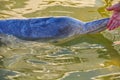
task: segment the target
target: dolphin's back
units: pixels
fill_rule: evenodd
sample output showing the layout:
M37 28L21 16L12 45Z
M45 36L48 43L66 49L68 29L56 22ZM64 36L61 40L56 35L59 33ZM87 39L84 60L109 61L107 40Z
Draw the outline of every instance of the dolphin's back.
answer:
M48 38L52 39L55 38L59 39L57 38L64 38L75 35L82 34L90 33L94 31L98 32L99 31L103 30L103 28L105 29L106 24L109 19L105 19L93 21L85 23L73 18L67 17L50 17L48 18L38 18L22 19L12 19L4 20L0 20L0 33L3 34L12 35L17 37L21 39L30 40L44 39Z
M27 40L32 39L30 40L34 39L49 38L60 38L68 36L73 35L73 34L75 31L75 29L78 30L80 25L82 24L78 22L80 21L78 21L72 18L66 17L59 17L53 18L55 17L50 17L48 18L39 18L23 19L12 19L4 20L0 20L0 33L6 34L10 35L8 34L24 39L29 39Z

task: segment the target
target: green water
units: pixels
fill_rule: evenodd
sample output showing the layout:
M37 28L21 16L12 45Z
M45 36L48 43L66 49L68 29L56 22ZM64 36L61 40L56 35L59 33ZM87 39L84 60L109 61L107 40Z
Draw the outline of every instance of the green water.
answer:
M117 29L113 31L107 31L107 30L100 33L89 35L83 35L76 37L74 37L56 42L49 42L51 43L43 42L39 42L26 41L20 40L12 36L9 36L1 35L2 38L0 44L0 80L120 80L120 45L114 45L113 42L116 41L120 41L120 28ZM83 21L89 21L107 17L111 16L111 12L106 11L105 8L110 5L115 3L120 0L113 0L115 1L109 0L0 0L0 17L1 19L12 18L21 18L36 17L57 16L70 16L79 19Z

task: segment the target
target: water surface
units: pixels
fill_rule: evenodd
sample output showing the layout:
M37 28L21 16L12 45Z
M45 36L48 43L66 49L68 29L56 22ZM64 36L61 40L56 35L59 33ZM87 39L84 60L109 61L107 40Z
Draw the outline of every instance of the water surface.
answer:
M113 31L107 31L107 30L100 33L89 35L83 35L76 37L74 37L56 42L49 42L51 43L44 42L26 41L20 40L12 36L1 35L0 56L0 80L120 80L120 45L114 45L113 42L115 41L119 41L120 39L120 28L117 29ZM79 19L83 21L88 21L109 17L111 14L111 12L106 11L105 8L110 5L115 3L120 0L66 0L0 0L0 18L2 19L13 18L23 18L38 17L59 16L68 16L73 17Z

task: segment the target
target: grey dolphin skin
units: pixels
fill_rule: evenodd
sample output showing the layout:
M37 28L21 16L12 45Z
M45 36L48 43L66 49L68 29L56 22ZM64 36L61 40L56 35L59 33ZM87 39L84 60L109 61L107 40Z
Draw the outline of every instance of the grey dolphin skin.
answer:
M0 34L2 34L11 35L24 40L33 40L46 39L50 38L48 39L54 39L65 38L77 35L84 34L88 34L100 32L106 29L107 22L109 21L109 18L106 18L102 19L89 22L83 22L77 19L69 17L49 17L47 18L36 18L20 19L12 19L0 20Z

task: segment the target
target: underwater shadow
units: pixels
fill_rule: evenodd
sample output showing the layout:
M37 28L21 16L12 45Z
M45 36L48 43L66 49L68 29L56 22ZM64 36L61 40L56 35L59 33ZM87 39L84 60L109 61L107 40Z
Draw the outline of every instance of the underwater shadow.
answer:
M105 53L98 50L97 53L99 54L98 58L99 57L105 58L106 55L109 55L108 60L110 60L107 64L111 65L115 65L120 66L119 60L120 62L120 56L119 52L115 49L114 50L114 46L112 46L113 42L104 37L102 34L98 33L99 34L87 34L78 36L74 38L68 40L64 40L56 43L53 43L54 45L63 47L70 46L71 46L85 42L89 43L90 44L99 44L103 46L104 46L105 50L106 48L107 50Z

